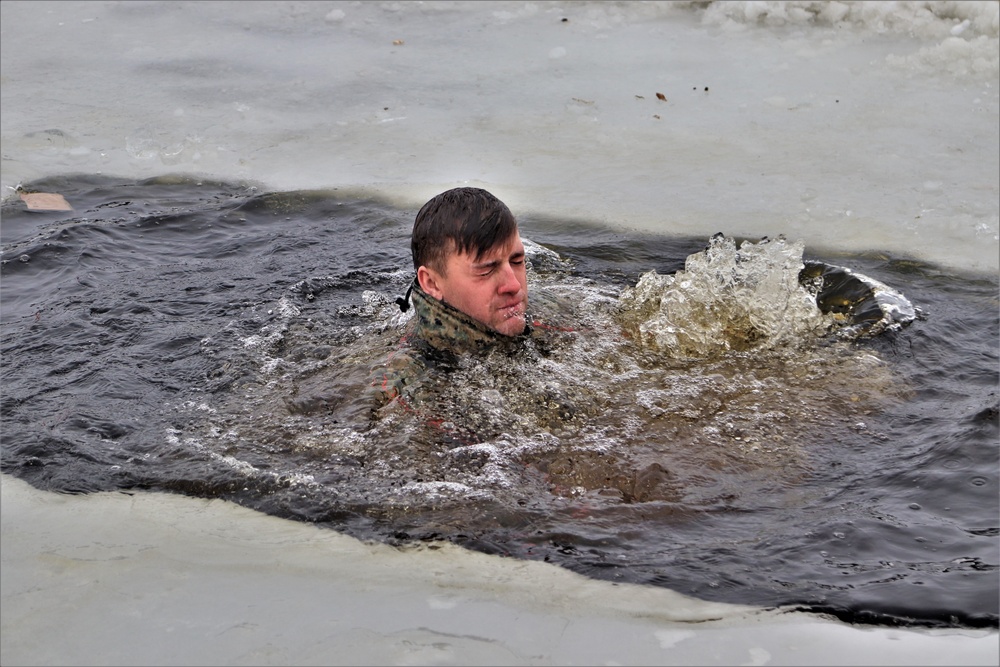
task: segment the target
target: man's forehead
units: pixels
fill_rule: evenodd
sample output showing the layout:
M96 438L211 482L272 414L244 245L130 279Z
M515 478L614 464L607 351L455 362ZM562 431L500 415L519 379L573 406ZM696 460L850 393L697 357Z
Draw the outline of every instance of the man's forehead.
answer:
M520 238L519 234L516 230L511 236L493 245L477 257L474 252L454 252L455 248L454 244L451 245L451 254L455 255L459 258L474 263L482 263L497 259L504 258L524 252L524 248Z

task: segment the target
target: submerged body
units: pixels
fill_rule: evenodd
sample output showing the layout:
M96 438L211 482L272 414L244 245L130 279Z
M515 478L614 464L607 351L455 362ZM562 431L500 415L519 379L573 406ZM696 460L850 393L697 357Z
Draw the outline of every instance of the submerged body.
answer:
M521 324L518 335L505 335L462 311L428 294L415 282L408 291L414 312L397 347L385 361L374 366L371 382L378 408L394 403L408 409L428 401L428 388L448 382L447 373L461 363L460 358L465 356L474 363L490 355L506 355L523 361L534 355L548 355L557 338L566 339L574 333L569 306L541 290L537 291L533 302L536 307L529 324ZM520 315L520 321L525 322L526 315Z

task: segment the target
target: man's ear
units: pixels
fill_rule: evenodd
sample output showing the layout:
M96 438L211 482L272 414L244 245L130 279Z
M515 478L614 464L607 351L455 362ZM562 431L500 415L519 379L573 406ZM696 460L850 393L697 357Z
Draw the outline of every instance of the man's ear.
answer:
M429 295L438 300L442 300L443 294L443 283L441 277L435 270L422 264L417 271L417 280L422 290Z

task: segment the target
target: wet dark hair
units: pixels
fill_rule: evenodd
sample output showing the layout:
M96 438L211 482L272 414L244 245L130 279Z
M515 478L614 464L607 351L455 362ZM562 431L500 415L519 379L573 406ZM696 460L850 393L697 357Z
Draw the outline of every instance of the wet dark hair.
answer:
M463 187L449 190L435 196L422 207L416 216L411 237L411 250L415 270L424 265L444 274L447 254L452 251L471 254L477 260L493 247L513 236L517 231L517 221L505 204L488 191L479 188Z

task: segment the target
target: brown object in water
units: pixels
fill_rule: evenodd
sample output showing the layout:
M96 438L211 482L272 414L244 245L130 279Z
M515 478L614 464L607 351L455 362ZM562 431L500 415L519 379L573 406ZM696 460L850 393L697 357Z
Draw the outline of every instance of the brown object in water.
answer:
M29 210L60 211L72 211L72 207L62 195L54 193L20 193L20 197L26 204Z

